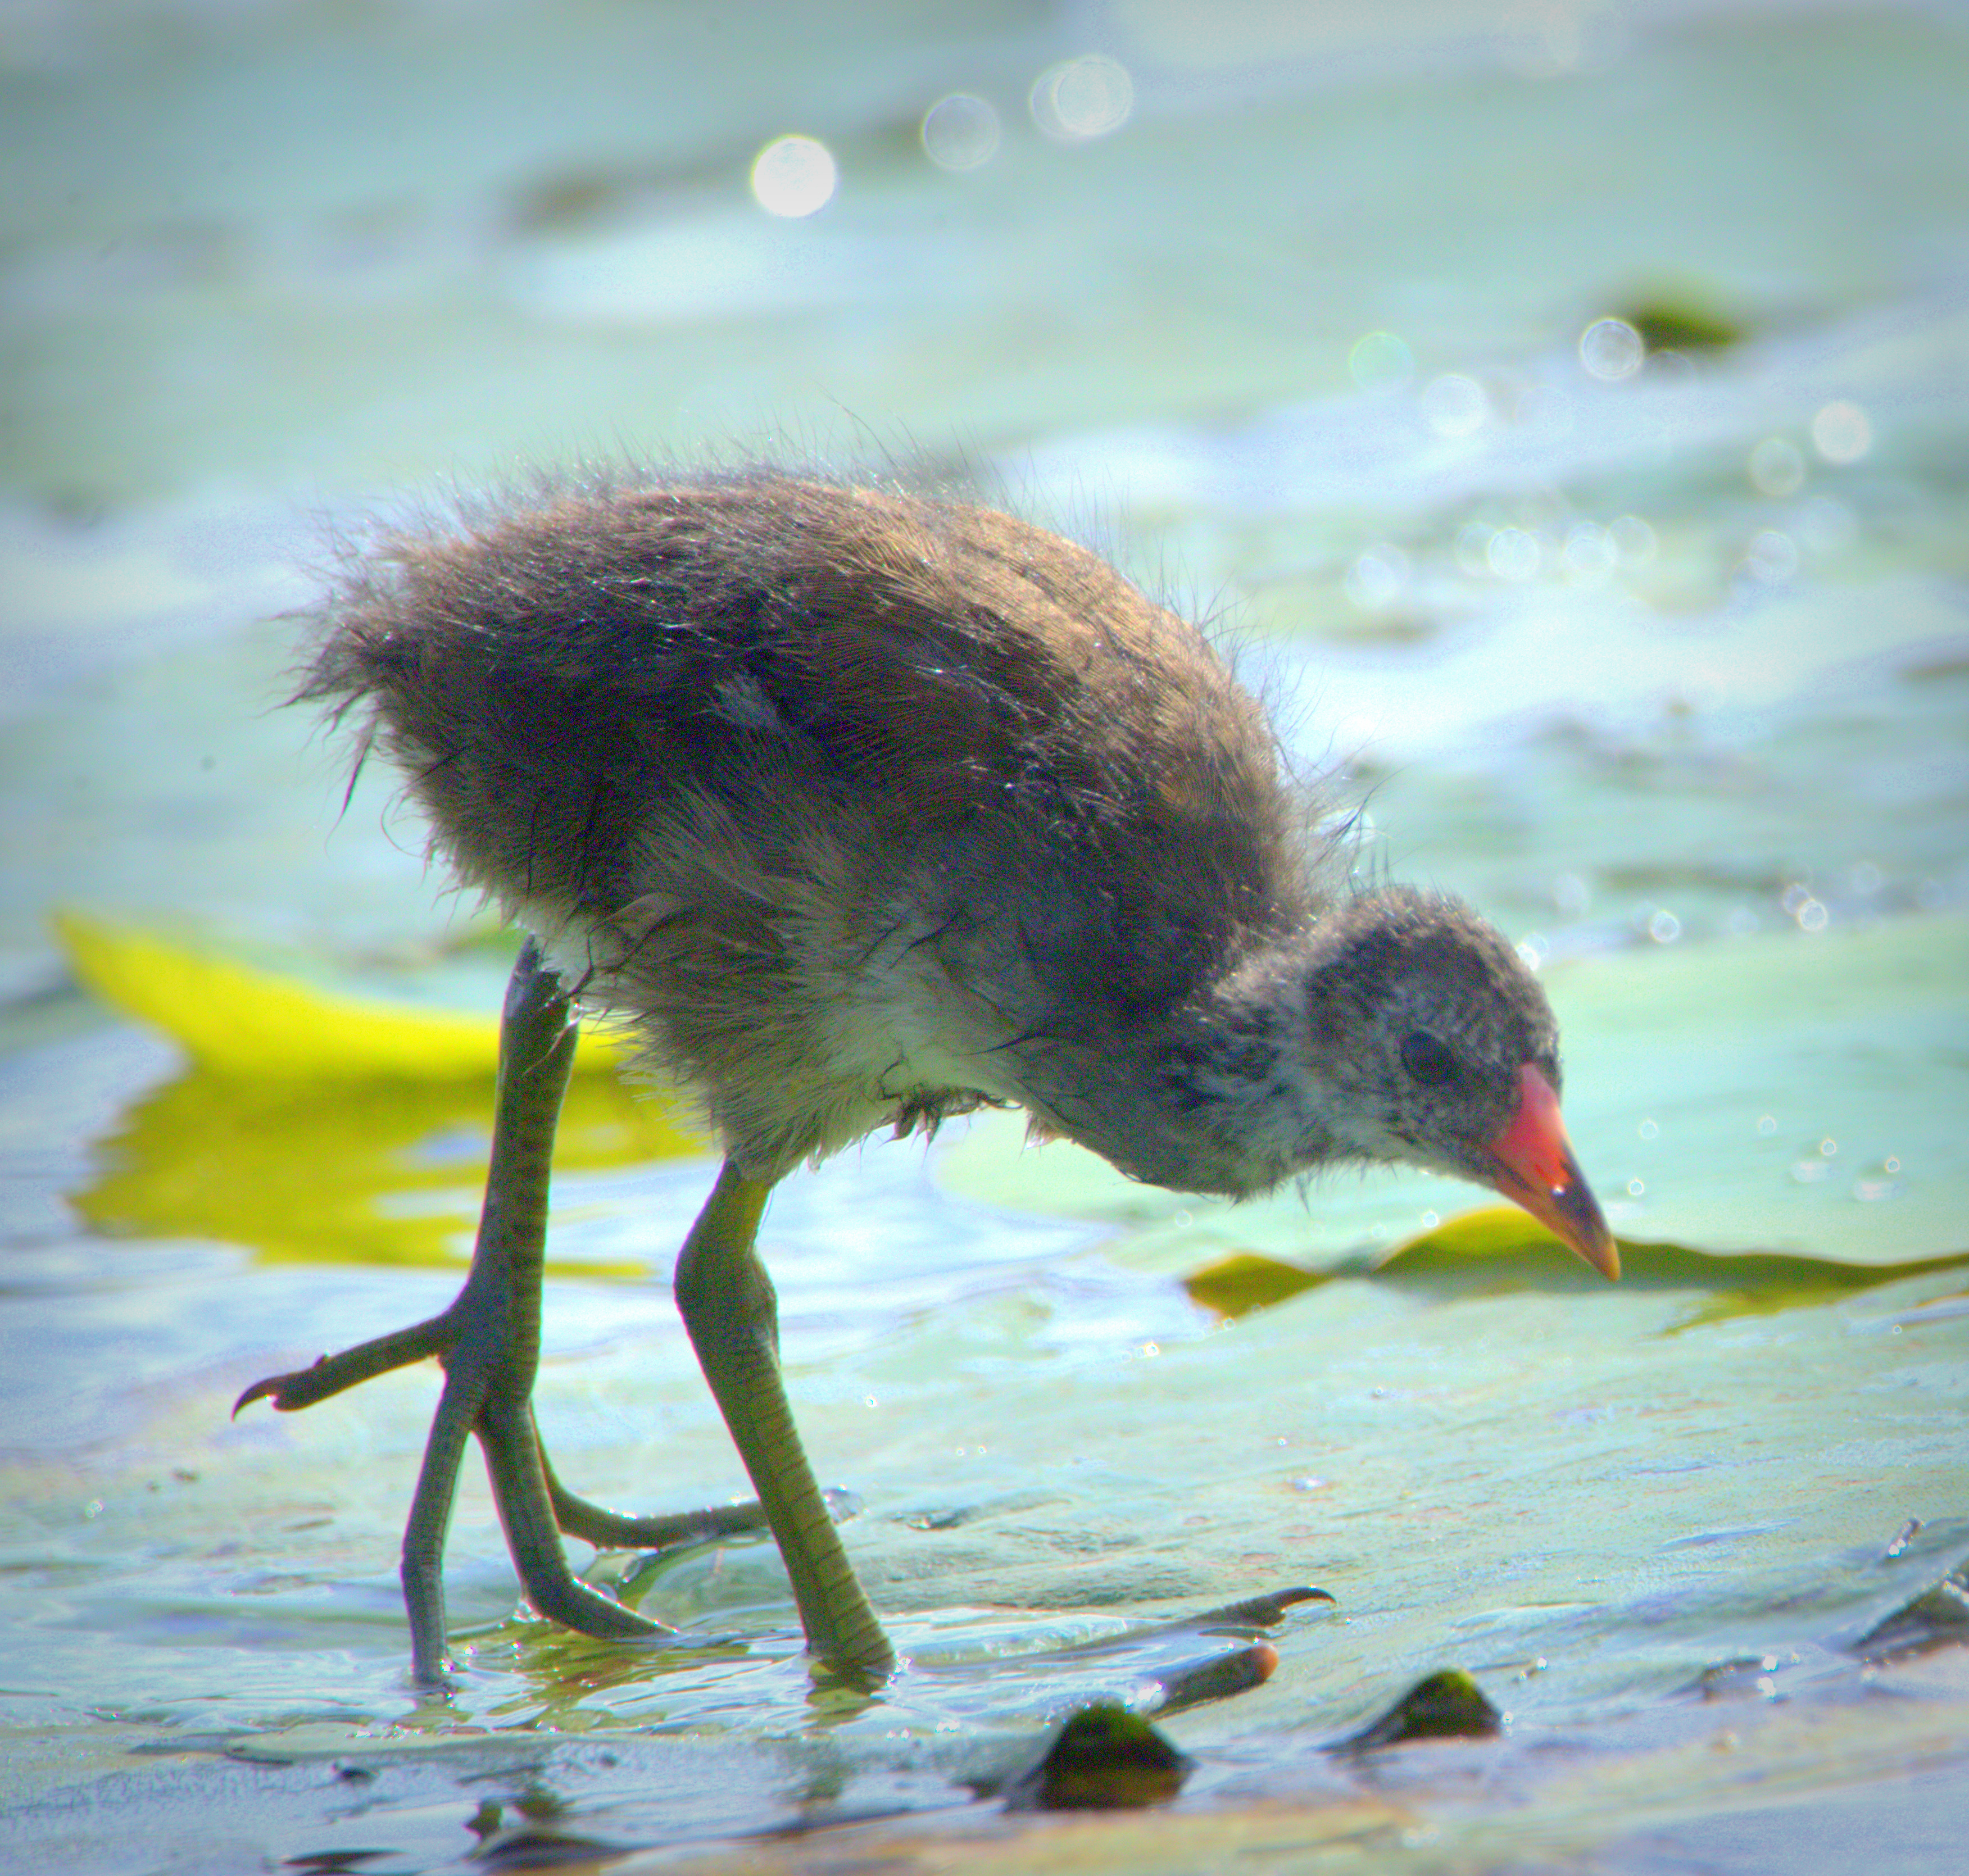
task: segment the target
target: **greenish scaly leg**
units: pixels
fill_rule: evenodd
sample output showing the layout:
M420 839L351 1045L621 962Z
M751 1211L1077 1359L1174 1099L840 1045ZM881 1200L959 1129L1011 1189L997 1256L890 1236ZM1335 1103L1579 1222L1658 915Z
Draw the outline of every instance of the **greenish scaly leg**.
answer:
M676 1299L699 1360L754 1486L787 1566L811 1653L835 1667L871 1677L884 1676L894 1665L894 1653L853 1572L831 1514L803 1450L780 1374L776 1294L754 1245L769 1187L746 1177L728 1160L680 1256L675 1279Z
M689 1511L637 1517L618 1513L576 1496L563 1487L543 1449L540 1456L555 1519L560 1530L601 1550L661 1549L766 1529L768 1524L763 1508L755 1501L709 1507Z
M261 1381L242 1395L234 1413L255 1399L269 1397L277 1411L297 1411L416 1359L436 1355L447 1371L406 1529L401 1571L412 1633L414 1675L421 1683L442 1683L445 1637L441 1563L465 1437L475 1433L482 1443L508 1544L530 1602L543 1615L600 1639L648 1637L671 1633L580 1583L567 1566L556 1526L599 1544L660 1546L761 1525L764 1515L757 1504L644 1520L623 1518L572 1496L553 1478L539 1444L530 1401L537 1366L547 1198L553 1138L577 1038L565 990L530 941L515 967L504 1013L491 1167L472 1265L460 1295L438 1317L320 1360L312 1368Z
M578 1581L566 1563L552 1511L530 1402L537 1372L547 1197L553 1142L578 1035L560 981L530 942L516 966L505 1003L491 1168L472 1270L452 1311L457 1339L442 1357L447 1375L405 1534L402 1574L413 1635L414 1670L421 1682L440 1679L445 1639L440 1566L465 1432L478 1436L508 1544L530 1602L547 1618L598 1638L626 1638L668 1632Z

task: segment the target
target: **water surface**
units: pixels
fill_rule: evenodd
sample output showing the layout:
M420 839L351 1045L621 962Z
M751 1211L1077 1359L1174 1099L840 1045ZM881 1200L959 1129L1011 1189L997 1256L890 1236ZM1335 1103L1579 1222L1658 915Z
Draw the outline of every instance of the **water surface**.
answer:
M21 1868L455 1868L481 1842L550 1829L626 1853L724 1844L734 1867L819 1867L835 1855L1042 1868L1920 1867L1959 1815L1969 1722L1961 1648L1896 1649L1877 1638L1967 1556L1963 1121L1969 1064L1969 52L1957 15L1663 6L1513 14L1432 8L1391 26L1325 11L1288 31L1260 8L794 10L514 5L45 11L12 31L1 300L0 1089L7 1178L0 1440L6 1450L4 1842ZM453 1534L451 1609L470 1669L449 1703L420 1702L404 1681L394 1556L433 1378L417 1371L309 1413L226 1418L242 1387L442 1305L468 1251L491 1090L484 1080L320 1083L217 1071L86 995L47 922L54 908L155 932L322 989L490 1009L505 961L498 936L420 863L421 834L367 775L343 807L343 755L277 708L325 532L583 454L659 461L751 450L880 472L897 464L993 488L1218 621L1336 808L1366 805L1362 866L1466 893L1540 962L1565 1027L1575 1142L1631 1250L1619 1288L1550 1254L1387 1249L1481 1202L1447 1182L1376 1175L1235 1208L1130 1185L1070 1149L1027 1151L1012 1116L920 1145L871 1144L775 1197L764 1246L780 1288L789 1382L822 1476L852 1487L851 1550L915 1667L877 1700L816 1694L781 1576L759 1544L734 1541L630 1572L643 1605L744 1646L645 1657L568 1641L514 1614L514 1588L488 1504L469 1482ZM737 1495L738 1470L667 1294L711 1162L602 1077L583 1077L557 1182L540 1414L571 1480L605 1501L671 1509ZM1164 1644L1044 1653L1296 1582L1339 1599L1280 1629L1263 1688L1166 1722L1199 1761L1176 1807L1137 1821L1013 1826L966 1780L1015 1765L1055 1717L1097 1693L1153 1705ZM1336 1761L1326 1748L1425 1673L1468 1669L1512 1721L1503 1739ZM832 199L804 218L769 215L748 182L774 138L818 139L838 170ZM926 153L924 114L948 94L985 100L996 151L968 170ZM1082 101L1120 118L1098 135L1049 136L1028 102ZM1257 1307L1211 1307L1211 1272L1269 1272ZM1620 332L1666 309L1695 323L1642 361Z

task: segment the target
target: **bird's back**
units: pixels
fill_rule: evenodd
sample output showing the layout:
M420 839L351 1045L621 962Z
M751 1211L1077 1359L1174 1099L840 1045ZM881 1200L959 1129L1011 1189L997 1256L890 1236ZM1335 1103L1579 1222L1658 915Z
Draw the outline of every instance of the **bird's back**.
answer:
M1124 1049L1244 945L1300 914L1296 834L1264 717L1196 632L1084 549L997 512L764 474L625 492L564 494L459 535L401 538L366 564L333 608L307 695L373 709L378 744L402 766L455 870L546 929L582 937L606 996L640 1020L663 1066L702 1087L735 1153L764 1172L841 1143L888 1115L936 1114L976 1095L1027 1100L1029 1064L1049 1050Z

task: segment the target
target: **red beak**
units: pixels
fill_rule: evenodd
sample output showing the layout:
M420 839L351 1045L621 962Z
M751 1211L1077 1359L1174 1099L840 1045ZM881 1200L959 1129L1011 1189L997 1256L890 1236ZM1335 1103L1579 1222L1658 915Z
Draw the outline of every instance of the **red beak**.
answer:
M1527 1063L1519 1071L1520 1098L1513 1119L1487 1146L1496 1169L1492 1181L1497 1189L1555 1233L1587 1263L1611 1280L1621 1274L1617 1246L1568 1145L1556 1094L1537 1068Z

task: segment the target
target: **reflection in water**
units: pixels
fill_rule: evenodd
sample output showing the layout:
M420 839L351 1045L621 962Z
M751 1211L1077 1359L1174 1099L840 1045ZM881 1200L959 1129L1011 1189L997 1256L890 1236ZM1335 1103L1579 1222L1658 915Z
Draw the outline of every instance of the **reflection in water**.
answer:
M1095 54L1059 63L1043 72L1032 86L1028 101L1033 122L1046 136L1064 143L1081 142L1105 137L1120 129L1127 122L1134 107L1134 84L1127 70L1111 58Z
M103 1171L71 1200L90 1226L117 1236L212 1238L250 1248L265 1259L454 1268L469 1256L482 1187L495 1095L491 1078L358 1082L253 1081L197 1069L138 1101L99 1149ZM673 1109L633 1094L612 1076L589 1074L573 1081L564 1110L555 1160L561 1171L596 1171L702 1153L703 1142L680 1129ZM569 1274L645 1275L643 1265L567 1262L550 1258L549 1268Z

